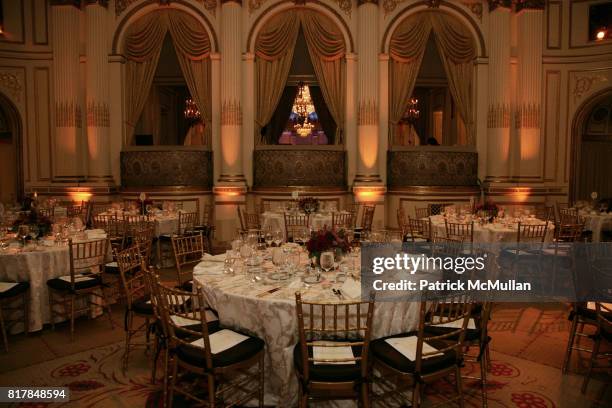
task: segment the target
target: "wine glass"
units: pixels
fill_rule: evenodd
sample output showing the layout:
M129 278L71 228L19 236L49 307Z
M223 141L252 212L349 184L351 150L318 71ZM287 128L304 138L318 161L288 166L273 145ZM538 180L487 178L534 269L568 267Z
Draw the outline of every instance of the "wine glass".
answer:
M264 237L267 247L271 247L272 244L274 240L274 238L271 232L269 231L265 233Z
M285 254L283 250L279 247L277 247L273 249L272 256L272 261L275 267L280 268L285 262Z
M284 237L282 231L278 230L274 232L274 243L276 247L280 247L284 240Z
M20 225L18 229L18 235L22 241L24 248L26 244L26 239L29 235L29 226L25 225Z
M334 265L334 256L333 252L329 251L326 251L321 253L320 260L320 264L322 269L326 272L328 272L333 269Z

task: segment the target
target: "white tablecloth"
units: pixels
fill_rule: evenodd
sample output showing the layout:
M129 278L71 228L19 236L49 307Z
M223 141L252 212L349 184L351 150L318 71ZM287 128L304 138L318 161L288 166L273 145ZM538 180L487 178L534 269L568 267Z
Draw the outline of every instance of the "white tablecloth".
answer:
M284 215L283 213L275 212L266 212L262 214L262 229L265 231L269 230L274 231L281 231L285 235ZM319 230L326 226L331 229L332 223L332 217L331 213L316 213L309 216L309 227L315 230Z
M510 227L499 223L494 223L481 225L475 221L474 224L474 242L479 243L509 243L517 241L517 232L518 224L514 224ZM439 236L446 237L446 232L445 221L444 216L440 215L431 216L433 232ZM554 229L554 225L551 223L548 224L548 231L545 238L545 242L551 242L553 237ZM544 221L536 220L537 223L544 223ZM462 221L454 220L458 223Z
M612 230L612 213L603 213L605 214L598 213L594 214L590 213L580 213L580 216L585 219L585 229L592 232L592 242L601 242L601 232L604 230Z
M155 236L160 237L158 236L166 234L170 235L174 234L178 232L178 221L179 217L178 213L171 213L167 215L163 215L160 211L160 215L151 215L150 218L155 224ZM100 215L116 215L120 220L123 216L123 212L105 212Z
M265 377L266 403L281 407L288 407L296 405L298 392L298 382L294 371L293 350L298 339L295 292L299 290L304 300L311 300L337 302L338 298L333 293L331 287L339 288L342 284L335 284L325 289L321 283L306 287L299 278L269 283L253 283L244 275L229 276L221 274L219 264L203 262L194 269L194 281L202 286L204 294L210 306L218 311L221 324L227 326L245 330L263 339L266 343ZM414 330L418 324L418 302L380 302L375 305L372 339L388 335ZM282 288L272 293L266 293L271 289ZM301 255L305 261L307 255ZM209 269L213 274L206 274Z

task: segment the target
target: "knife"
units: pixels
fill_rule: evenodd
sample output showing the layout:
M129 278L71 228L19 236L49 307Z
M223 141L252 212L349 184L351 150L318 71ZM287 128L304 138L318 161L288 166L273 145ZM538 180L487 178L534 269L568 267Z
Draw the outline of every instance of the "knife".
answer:
M257 295L257 297L263 297L278 291L282 288L281 287L278 287L271 289L265 292L263 292Z

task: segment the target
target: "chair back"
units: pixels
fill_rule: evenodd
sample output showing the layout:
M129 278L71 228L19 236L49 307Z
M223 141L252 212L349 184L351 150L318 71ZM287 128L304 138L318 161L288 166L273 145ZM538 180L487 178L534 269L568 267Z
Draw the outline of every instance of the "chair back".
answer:
M467 293L459 292L431 297L426 293L425 298L420 304L419 321L415 362L415 373L422 373L422 359L433 357L441 353L454 352L457 364L462 361L465 336L471 313L472 301ZM453 327L452 331L448 330L438 335L426 335L427 328L436 326ZM430 342L435 342L437 350L424 351L423 347L425 343L433 346Z
M214 209L212 205L210 204L204 204L202 215L202 224L203 226L212 227L214 224Z
M548 230L548 220L543 224L523 224L519 222L517 230L517 244L526 243L544 243L545 238Z
M99 274L102 272L107 257L108 241L107 237L95 240L89 240L81 242L75 242L71 239L69 239L70 282L72 291L75 291L76 274L88 273Z
M83 206L81 205L76 204L72 203L66 207L66 212L68 217L71 218L78 217L82 217L83 213Z
M322 302L307 302L302 300L301 295L298 291L296 295L296 306L298 322L298 329L303 371L301 375L304 381L309 381L309 364L340 364L361 363L362 378L367 377L369 345L371 335L375 296L374 291L370 293L369 301L349 301L336 303ZM336 347L352 347L354 357L329 359L317 358L314 354L311 356L308 351L309 347L318 347L330 349ZM355 350L362 350L356 355Z
M559 220L560 224L575 224L579 223L579 217L578 213L576 209L566 208L563 208L559 209Z
M371 231L372 229L374 215L376 207L375 205L364 205L362 214L361 225L362 231L367 232Z
M416 218L408 217L408 227L407 232L413 242L417 239L422 239L431 240L432 236L432 228L430 219Z
M609 303L596 302L597 324L597 335L601 336L604 332L609 339L612 335L612 305Z
M398 228L403 231L408 231L408 225L407 218L405 210L401 205L397 210L396 213L396 217Z
M129 235L131 238L131 245L137 245L140 251L142 258L147 264L150 262L154 237L155 237L155 222L149 222L145 224L140 224L136 225L133 229L129 231Z
M541 205L537 205L534 209L535 215L539 220L546 221L554 221L554 210L553 206Z
M178 284L180 285L189 280L189 278L185 279L192 271L185 268L196 266L195 265L200 262L205 253L203 235L200 233L198 234L183 236L172 236L172 244L178 279Z
M179 346L179 345L195 349L205 357L206 365L206 370L212 370L213 366L208 327L204 310L205 301L200 288L196 286L196 293L188 292L162 285L158 282L156 286L158 293L161 318L168 331L168 337L172 348ZM201 342L194 344L194 341L199 339Z
M353 214L349 212L342 212L344 213L336 212L332 212L332 228L336 230L344 229L345 230L352 229L354 224L353 218Z
M450 203L430 203L432 204L428 204L429 216L434 215L440 215L443 211L446 206L448 206L453 205Z
M241 212L241 216L243 231L247 231L260 230L261 228L260 214L257 211L252 213L242 210Z
M419 208L420 207L415 207L415 216L417 219L421 219L429 217L431 215L429 207L425 207Z
M458 237L452 238L440 236L432 236L432 251L433 255L446 256L453 258L460 256L464 248L465 242L463 237Z
M300 229L307 228L309 227L309 214L295 214L284 212L284 218L285 230L286 234L285 238L287 242L297 234Z
M193 232L198 222L198 212L184 212L180 211L178 219L178 235L185 235Z
M155 267L147 265L143 260L141 265L141 269L145 286L145 291L150 294L150 299L155 319L161 324L163 337L167 339L169 338L169 330L165 324L161 316L162 315L159 285L161 285L157 271Z
M445 219L445 226L446 234L447 238L458 239L469 242L473 242L474 226L473 222L464 223L460 223L450 222Z
M575 223L567 224L561 223L556 225L555 238L557 242L576 242L580 240L584 227L584 223Z
M145 299L149 293L145 284L145 280L142 268L144 261L141 255L140 249L138 245L134 245L124 250L114 254L117 262L121 277L122 285L127 301L127 307L130 308L135 301Z
M51 207L41 207L36 210L39 214L39 215L47 218L53 222L55 214L55 207L53 206Z
M353 203L348 206L347 211L351 213L353 216L353 226L351 227L355 228L357 223L361 207L362 207L360 203Z

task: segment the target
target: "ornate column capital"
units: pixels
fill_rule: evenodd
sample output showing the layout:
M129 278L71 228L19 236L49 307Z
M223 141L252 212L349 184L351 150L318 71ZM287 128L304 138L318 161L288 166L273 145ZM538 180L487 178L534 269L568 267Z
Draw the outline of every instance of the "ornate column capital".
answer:
M80 9L81 4L81 0L51 0L50 3L51 6L73 6Z
M515 10L517 13L523 10L531 9L532 10L544 10L545 6L545 0L515 0Z
M491 12L498 8L502 8L511 9L512 7L512 0L488 0L489 7L489 11Z
M85 6L94 5L99 5L105 8L109 7L108 6L108 0L84 0L84 4Z
M379 2L379 0L357 0L358 7L359 6L361 6L365 4L373 4L377 6L378 6Z

